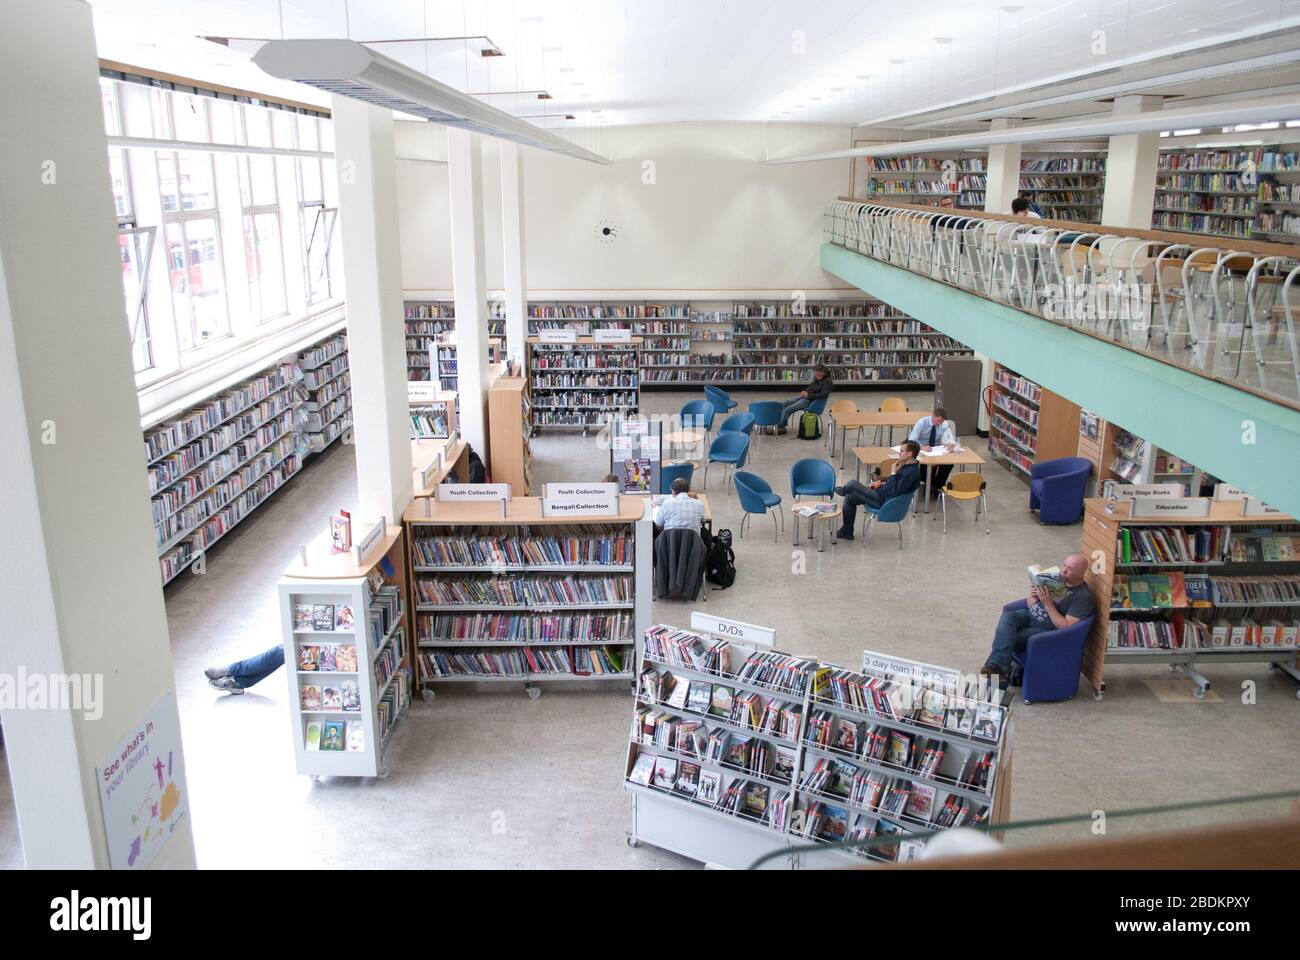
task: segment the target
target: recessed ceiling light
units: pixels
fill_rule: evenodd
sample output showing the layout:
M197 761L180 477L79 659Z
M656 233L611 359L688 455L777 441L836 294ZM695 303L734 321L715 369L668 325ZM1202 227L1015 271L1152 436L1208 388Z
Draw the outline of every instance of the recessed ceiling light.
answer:
M904 58L891 58L889 62L894 65L900 65L906 62Z
M932 39L937 44L942 44L944 45L949 44L953 41L951 37L945 37L937 36Z
M560 67L558 72L563 73L572 73L576 71L576 68L572 66L568 66L564 67Z
M563 48L562 46L545 46L541 48L541 53L551 53L553 54L562 52Z

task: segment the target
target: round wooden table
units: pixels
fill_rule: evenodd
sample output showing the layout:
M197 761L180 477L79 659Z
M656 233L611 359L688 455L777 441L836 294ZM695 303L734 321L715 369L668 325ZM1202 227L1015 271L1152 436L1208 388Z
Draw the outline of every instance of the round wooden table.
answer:
M791 513L793 524L793 546L799 546L799 528L801 520L807 520L810 528L810 539L817 538L818 552L824 552L826 535L829 528L831 544L837 543L836 534L842 518L842 508L840 502L808 499L810 500L796 500L791 506ZM811 517L802 517L795 509L809 504L832 505L834 510Z
M682 430L674 432L668 432L663 435L663 442L667 447L671 460L673 447L684 447L691 451L705 438L706 434L703 430Z

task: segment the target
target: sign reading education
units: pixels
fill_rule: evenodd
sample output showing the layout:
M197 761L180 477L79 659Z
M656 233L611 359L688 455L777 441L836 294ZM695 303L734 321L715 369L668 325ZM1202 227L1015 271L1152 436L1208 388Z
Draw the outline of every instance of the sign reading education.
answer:
M712 634L717 637L752 645L773 646L775 638L775 629L710 615L694 610L691 617L691 627L695 630Z
M1209 515L1212 503L1209 498L1180 498L1173 499L1156 498L1138 499L1133 502L1130 514L1132 518L1169 516L1188 517L1204 517Z
M619 514L618 485L613 483L570 483L545 483L542 510L543 517L559 516L614 515Z
M95 769L112 869L144 869L150 865L188 814L188 802L178 717L172 691L168 691L157 699L137 724Z

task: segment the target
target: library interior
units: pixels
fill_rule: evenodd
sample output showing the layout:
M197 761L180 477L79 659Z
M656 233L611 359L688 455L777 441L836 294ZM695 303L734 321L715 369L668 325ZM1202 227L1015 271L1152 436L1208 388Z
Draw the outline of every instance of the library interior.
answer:
M1300 866L1300 465L1300 0L938 0L888 15L862 2L630 0L0 0L0 437L5 453L0 571L0 868L829 869Z

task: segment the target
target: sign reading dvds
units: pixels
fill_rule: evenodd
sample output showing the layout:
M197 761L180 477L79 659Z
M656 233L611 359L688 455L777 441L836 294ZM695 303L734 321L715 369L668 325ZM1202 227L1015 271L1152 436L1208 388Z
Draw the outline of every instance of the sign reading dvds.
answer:
M694 610L691 617L691 627L695 630L711 634L719 638L730 640L745 644L766 646L770 647L774 645L775 629L710 615Z
M538 332L538 338L541 343L577 343L577 331L570 328L556 329L542 330Z
M544 487L542 513L543 517L598 515L609 516L619 514L618 485L614 483L546 483Z
M1114 491L1118 497L1136 500L1156 498L1175 499L1183 498L1186 492L1183 484L1175 483L1117 485Z
M626 329L595 328L592 332L593 342L598 343L631 343L631 331Z
M864 650L862 662L862 670L867 673L902 676L937 686L960 688L962 678L960 671L917 661Z
M483 484L443 483L436 486L436 500L444 502L492 502L509 500L511 496L511 485L507 483Z
M1204 517L1209 515L1212 502L1209 498L1183 498L1173 499L1151 498L1149 499L1138 499L1133 502L1130 514L1132 518L1173 516L1190 517Z

